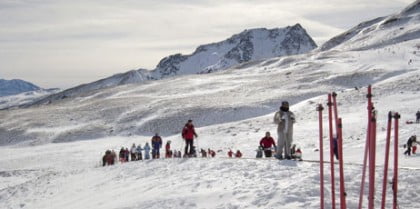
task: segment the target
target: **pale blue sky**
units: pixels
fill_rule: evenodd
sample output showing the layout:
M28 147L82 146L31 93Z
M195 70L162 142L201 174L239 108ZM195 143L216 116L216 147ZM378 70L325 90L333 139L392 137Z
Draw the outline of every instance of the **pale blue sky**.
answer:
M27 80L46 88L55 87L65 88L92 81L118 73L140 68L153 69L160 59L168 55L180 52L188 55L199 45L223 40L246 29L264 27L268 28L283 27L300 23L315 40L319 44L365 20L398 12L413 1L409 0L292 0L181 0L158 0L154 1L136 0L0 0L0 78L10 79L15 78Z

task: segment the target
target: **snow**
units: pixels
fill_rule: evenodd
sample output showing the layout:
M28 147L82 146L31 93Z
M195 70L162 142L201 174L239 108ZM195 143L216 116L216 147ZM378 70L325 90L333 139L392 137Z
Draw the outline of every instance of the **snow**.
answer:
M367 121L366 86L373 84L373 101L378 112L377 128L376 207L380 204L382 185L386 123L388 111L395 111L401 114L399 136L399 186L398 200L399 208L419 209L420 155L404 156L402 146L412 134L419 135L419 124L405 124L406 120L415 120L415 114L420 108L420 70L418 38L377 47L349 50L340 47L325 51L316 51L307 54L265 59L239 65L222 72L203 75L189 75L142 83L119 86L96 91L47 105L34 106L29 108L0 111L0 152L3 156L0 160L0 208L101 208L105 209L166 208L319 208L319 164L314 162L280 161L272 159L254 159L259 141L267 130L276 138L276 127L271 120L281 101L288 100L297 120L294 129L294 143L303 150L303 159L319 160L318 113L314 110L319 102L326 107L327 92L337 91L338 112L343 121L345 177L348 208L357 208L358 203ZM101 167L100 160L106 149L119 150L122 146L130 148L133 143L144 145L155 131L161 133L164 141L172 140L171 149L181 150L184 144L179 133L186 120L192 118L199 136L195 142L197 148L218 150L216 158L167 159L149 160ZM326 208L330 208L330 193L329 164L325 164ZM242 151L244 159L229 159L226 154L229 149ZM324 137L324 158L329 160L328 138ZM392 200L391 188L388 184L387 203L389 208ZM324 111L324 133L327 133L327 115ZM376 43L384 36L369 36ZM349 39L345 45L358 44L356 40ZM410 16L419 13L407 12Z

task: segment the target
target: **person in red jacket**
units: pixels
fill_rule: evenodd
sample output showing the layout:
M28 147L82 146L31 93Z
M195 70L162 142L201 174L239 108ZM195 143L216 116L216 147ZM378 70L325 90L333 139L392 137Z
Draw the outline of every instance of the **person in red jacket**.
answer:
M276 145L274 139L271 137L270 132L266 132L266 133L265 137L260 140L260 146L263 148L265 157L272 157L272 147L276 148Z
M194 126L192 123L192 120L188 120L187 125L186 123L182 131L182 137L185 141L186 143L184 155L187 156L191 156L193 153L193 148L194 136L197 137L199 137L198 136L195 131Z
M235 157L237 158L241 158L242 156L242 152L241 154L240 150L237 150L236 154L235 152Z
M228 154L229 158L232 158L233 154L233 151L230 149L229 148Z

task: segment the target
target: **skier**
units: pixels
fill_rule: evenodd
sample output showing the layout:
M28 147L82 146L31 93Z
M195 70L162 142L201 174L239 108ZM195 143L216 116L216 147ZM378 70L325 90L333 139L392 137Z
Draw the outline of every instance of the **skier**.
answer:
M201 156L203 158L207 158L207 152L203 149L200 150Z
M137 160L143 160L142 152L142 148L140 144L139 144L136 149Z
M128 148L126 146L125 150L125 154L124 152L125 156L125 162L129 162L129 158L130 152Z
M111 151L112 160L113 158L112 165L116 163L114 162L117 162L117 156L114 150Z
M237 150L236 154L235 152L235 157L237 158L241 158L242 156L242 152L241 154L240 150Z
M169 140L168 140L165 146L165 158L171 158L172 156L172 152L170 148L171 141Z
M105 153L105 154L102 159L103 165L104 166L109 165L113 165L113 158L112 154L110 150L107 150Z
M208 155L214 158L216 154L216 152L215 151L210 149L209 147L208 149Z
M124 163L126 158L125 157L125 151L123 147L121 147L119 154L119 159L121 163Z
M412 147L415 142L416 144L416 135L411 136L408 140L406 145L407 147L407 149L404 153L404 155L407 155L407 153L409 157L411 154L411 147Z
M289 104L287 101L283 101L279 111L275 113L274 119L274 123L278 125L277 131L278 135L278 147L276 157L279 159L283 159L283 150L284 152L284 158L289 159L291 159L291 153L290 155L291 145L293 141L293 125L295 122L295 117L293 113L294 112L289 111Z
M420 123L420 111L417 111L416 116L416 123Z
M233 156L233 151L230 149L229 148L228 154L229 158L232 158Z
M271 157L272 157L272 147L277 148L273 138L271 137L270 132L266 132L265 137L263 137L260 141L260 146L263 148L264 152L266 158Z
M263 148L260 146L259 145L257 151L256 149L257 155L256 153L256 158L262 158L263 156Z
M150 159L150 149L151 149L148 143L147 141L144 147L144 152L145 158L146 160Z
M197 137L199 137L198 136L195 131L194 126L192 123L192 122L191 118L185 125L182 131L182 137L185 141L186 144L185 149L184 155L186 156L190 156L193 155L193 148L194 136Z
M130 150L131 157L131 161L136 161L137 160L136 155L136 147L134 143L133 144Z
M162 145L162 139L157 132L154 137L153 135L151 142L152 144L152 157L153 159L157 159L160 158L160 149Z

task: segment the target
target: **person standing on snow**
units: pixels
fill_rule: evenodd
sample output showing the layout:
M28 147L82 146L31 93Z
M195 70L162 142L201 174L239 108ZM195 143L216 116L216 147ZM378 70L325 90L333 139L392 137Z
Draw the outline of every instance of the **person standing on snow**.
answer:
M197 139L198 136L195 131L194 125L192 124L192 120L190 119L185 125L182 131L182 137L186 143L184 155L187 156L192 156L194 151L193 149L194 139L194 135Z
M143 160L142 152L142 148L140 144L136 147L136 152L137 160Z
M157 159L160 158L160 149L162 146L162 139L157 132L154 137L153 135L151 142L152 144L152 157L153 159Z
M266 132L265 137L263 137L260 141L260 147L262 147L264 151L265 158L272 157L272 147L276 148L276 145L274 139L271 137L270 132Z
M144 152L145 158L146 160L150 159L150 150L151 148L149 144L148 143L147 141L144 147Z
M278 125L277 131L278 135L278 144L277 142L278 147L277 151L276 158L281 159L283 159L283 151L284 153L284 158L289 159L291 159L291 145L293 141L293 125L295 122L295 118L294 114L290 111L289 110L289 104L287 101L283 101L279 111L275 113L274 119L274 123Z
M408 140L406 145L407 147L407 149L404 153L404 155L407 155L407 153L409 157L411 154L411 147L412 147L415 142L416 144L416 135L411 136Z
M171 142L170 140L168 141L167 142L165 146L165 158L172 158L172 152L170 146Z
M136 161L137 160L136 155L136 147L134 143L133 144L130 150L131 157L131 161Z

